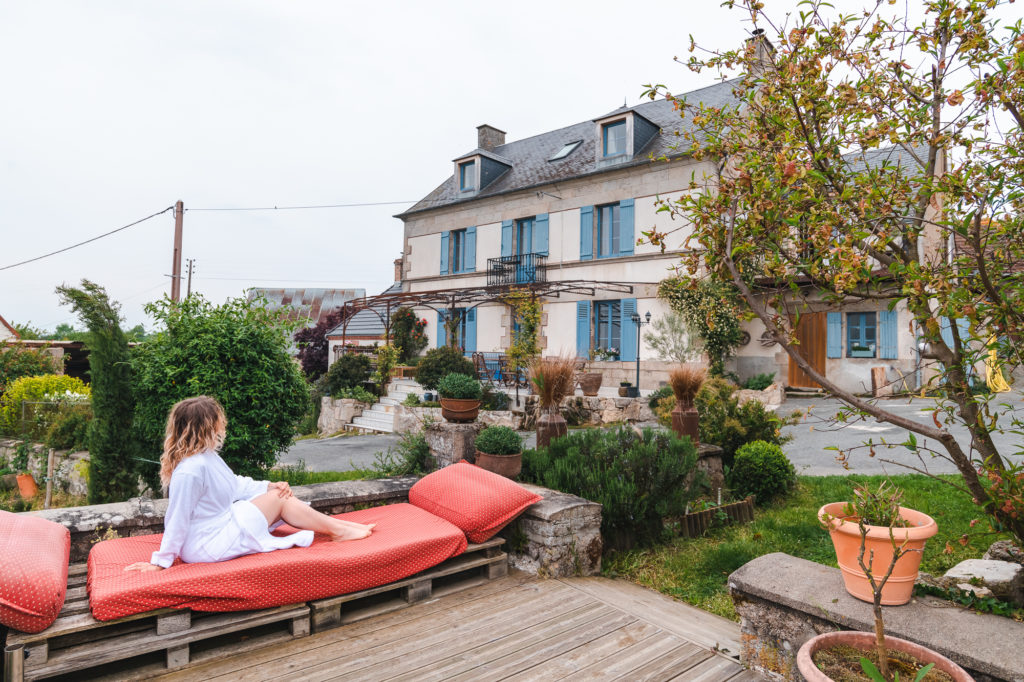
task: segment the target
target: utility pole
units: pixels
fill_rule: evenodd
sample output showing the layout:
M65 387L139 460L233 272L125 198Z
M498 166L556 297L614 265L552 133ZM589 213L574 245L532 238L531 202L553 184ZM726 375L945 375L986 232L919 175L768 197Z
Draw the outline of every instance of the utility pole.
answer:
M187 259L188 266L187 273L187 288L186 299L191 295L191 288L192 276L194 271L194 267L195 259L189 258L191 259Z
M175 228L172 267L171 300L176 302L180 300L181 267L183 215L184 210L182 201L178 200L175 205Z

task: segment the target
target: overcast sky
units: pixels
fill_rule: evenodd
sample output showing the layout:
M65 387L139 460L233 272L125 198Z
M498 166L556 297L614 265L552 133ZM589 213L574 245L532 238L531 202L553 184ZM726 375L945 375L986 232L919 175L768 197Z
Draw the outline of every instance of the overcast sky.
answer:
M720 9L717 2L419 2L157 2L81 0L70 2L6 2L0 10L0 226L0 268L117 228L183 200L187 209L416 201L451 174L453 158L476 147L476 126L485 122L507 131L509 142L598 116L623 104L637 104L645 83L661 82L677 93L713 82L711 74L695 75L672 59L686 56L690 32L702 43L726 48L740 43L752 29L741 12ZM409 203L375 207L264 212L185 212L183 255L197 262L192 288L219 302L250 287L359 287L374 295L389 285L401 246L402 222L392 217ZM88 278L102 284L122 306L128 325L147 323L141 306L169 291L174 216L168 213L116 235L28 265L0 271L0 313L9 321L50 329L75 317L57 302L54 287Z

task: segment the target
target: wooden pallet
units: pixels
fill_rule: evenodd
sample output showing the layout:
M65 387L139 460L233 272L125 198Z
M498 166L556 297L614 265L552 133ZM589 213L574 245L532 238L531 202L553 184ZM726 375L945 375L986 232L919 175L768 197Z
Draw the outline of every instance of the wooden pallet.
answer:
M415 603L470 588L489 580L505 576L508 572L508 556L500 549L506 540L502 538L494 538L483 543L469 545L464 553L427 570L402 580L375 588L310 602L312 630L318 632L410 606Z
M500 549L505 540L499 538L468 546L466 552L423 572L391 584L326 599L254 611L222 613L195 612L185 609L161 609L110 621L96 621L90 612L86 590L86 563L70 565L65 604L53 626L38 634L9 631L3 654L4 682L19 682L42 679L93 668L90 677L108 672L97 667L136 658L138 663L110 675L114 680L141 679L244 650L252 650L310 634L312 624L318 631L392 611L434 597L462 590L507 574L507 555Z

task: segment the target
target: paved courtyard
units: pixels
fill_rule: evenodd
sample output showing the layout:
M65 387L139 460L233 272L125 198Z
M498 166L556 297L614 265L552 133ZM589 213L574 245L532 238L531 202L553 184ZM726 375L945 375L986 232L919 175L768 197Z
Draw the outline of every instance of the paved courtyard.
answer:
M825 449L830 446L849 448L867 441L897 443L905 441L908 433L887 423L860 420L840 426L827 423L838 411L841 404L838 400L818 398L789 398L779 409L779 415L790 415L797 411L804 415L799 423L785 428L785 432L794 437L784 448L800 474L821 475L852 473L910 473L906 468L879 461L885 459L923 468L935 473L956 471L951 463L922 451L919 456L904 447L876 448L876 457L870 457L866 448L855 451L850 461L851 470L847 471L836 459L836 452ZM393 434L373 434L297 441L281 458L281 464L294 464L301 460L313 471L339 471L372 467L377 453L395 445L400 438ZM925 423L932 423L932 413L926 410L935 404L933 400L900 398L882 401L886 408L902 416ZM994 439L1003 454L1019 452L1024 446L1024 437L1010 433L996 433ZM1019 418L1024 419L1024 398L1018 391L1000 395L997 402L1007 404ZM965 428L955 427L952 431L964 448L969 447L969 437ZM533 447L535 433L525 434L527 447ZM939 445L918 437L919 446L930 447ZM1010 429L1009 419L1002 416L998 424Z

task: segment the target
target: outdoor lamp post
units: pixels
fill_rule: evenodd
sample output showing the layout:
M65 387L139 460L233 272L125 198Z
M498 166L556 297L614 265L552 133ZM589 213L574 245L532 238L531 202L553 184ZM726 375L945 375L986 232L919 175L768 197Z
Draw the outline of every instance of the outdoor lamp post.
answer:
M640 371L640 330L642 325L649 324L651 319L651 314L648 310L645 315L643 321L637 312L635 312L631 315L631 319L636 326L637 334L636 357L636 387L637 395L639 395Z

